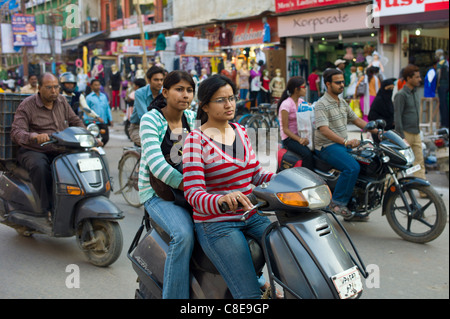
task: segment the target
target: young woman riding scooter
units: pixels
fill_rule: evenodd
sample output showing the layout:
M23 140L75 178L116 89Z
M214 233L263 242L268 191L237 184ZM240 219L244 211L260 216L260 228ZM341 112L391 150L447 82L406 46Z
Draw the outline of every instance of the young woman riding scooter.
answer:
M142 150L139 175L139 193L141 202L145 203L145 208L150 216L171 238L164 270L163 298L178 299L189 299L189 264L194 244L193 222L190 213L186 208L176 205L174 201L166 201L156 194L151 184L151 175L174 189L183 190L182 173L167 162L168 155L174 161L170 155L170 151L176 148L178 143L183 141L183 133L191 131L194 127L195 113L188 109L192 101L195 91L195 84L188 72L174 71L167 75L164 81L162 93L151 103L149 112L143 115L140 126L140 131ZM181 144L177 147L181 150Z
M241 125L229 122L235 115L237 88L226 76L215 75L202 82L199 88L198 97L200 102L197 117L201 122L201 127L192 131L186 139L183 150L183 180L185 197L193 209L193 216L198 239L204 251L225 280L234 298L261 298L260 288L245 235L250 235L260 242L264 231L270 223L267 217L260 216L254 211L241 221L242 213L252 209L253 205L247 197L252 192L251 184L258 185L270 181L274 174L262 169L251 146L250 141L245 130ZM220 208L222 203L227 203L230 210L223 213ZM243 208L237 208L240 203Z

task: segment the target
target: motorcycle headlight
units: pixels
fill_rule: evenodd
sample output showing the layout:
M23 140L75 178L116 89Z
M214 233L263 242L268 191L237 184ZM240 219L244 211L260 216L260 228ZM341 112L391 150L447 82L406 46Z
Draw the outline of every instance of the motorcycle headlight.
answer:
M327 185L320 185L320 186L303 190L299 192L277 193L277 197L282 203L290 206L307 207L311 209L315 209L322 208L328 206L331 200L331 193Z
M75 137L79 142L81 147L85 147L87 148L94 147L96 144L95 138L91 135L84 134L82 135L75 135Z
M409 148L405 149L399 150L399 153L403 155L405 158L407 162L407 165L412 165L414 163L415 159L414 153L413 152L411 148Z

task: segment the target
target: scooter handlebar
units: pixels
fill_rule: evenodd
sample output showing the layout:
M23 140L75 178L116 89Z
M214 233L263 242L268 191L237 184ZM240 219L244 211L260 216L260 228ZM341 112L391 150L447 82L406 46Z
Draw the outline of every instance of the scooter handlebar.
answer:
M258 200L254 194L250 194L246 196L248 197L248 198L252 203L253 205L257 205L258 204ZM226 202L223 202L220 206L221 211L224 212L231 210ZM238 207L242 208L243 206L241 202L238 202Z

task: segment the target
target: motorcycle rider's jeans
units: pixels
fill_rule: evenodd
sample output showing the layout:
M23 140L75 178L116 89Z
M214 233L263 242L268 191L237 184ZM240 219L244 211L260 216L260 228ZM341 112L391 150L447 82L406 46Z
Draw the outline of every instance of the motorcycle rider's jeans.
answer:
M235 299L257 299L261 298L260 288L261 284L258 281L257 275L253 265L252 259L245 234L249 235L261 242L264 231L270 224L269 218L255 214L245 221L232 221L195 223L195 228L197 233L197 237L205 253L223 277L230 291Z
M171 240L169 246L165 263L164 275L163 294L163 299L189 299L190 276L189 271L190 260L194 244L194 228L192 218L189 212L181 206L177 206L172 202L164 200L157 196L154 196L145 202L145 207L151 218L169 235Z
M316 152L320 158L341 172L332 196L333 203L343 206L347 206L352 194L360 169L359 163L349 154L350 148L347 148L343 145L337 144L333 144L318 151Z

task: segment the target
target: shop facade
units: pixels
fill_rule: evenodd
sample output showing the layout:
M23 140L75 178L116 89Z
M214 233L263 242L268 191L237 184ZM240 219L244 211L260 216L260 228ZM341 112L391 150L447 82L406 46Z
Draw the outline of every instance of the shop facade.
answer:
M352 66L358 67L361 72L370 62L373 54L378 48L378 31L368 20L368 9L371 4L371 1L319 1L307 2L302 6L300 0L299 5L293 7L294 11L286 10L287 6L281 6L278 2L277 7L282 15L278 16L278 30L280 37L284 37L286 42L286 53L287 79L299 75L306 79L314 68L318 68L319 73L330 67L335 67L334 62L339 59L346 60L344 74L347 86L350 80ZM282 3L287 1L276 1Z
M435 51L442 48L448 57L449 45L449 1L436 0L422 1L410 1L401 4L397 2L391 3L385 0L378 0L373 3L376 5L376 18L379 19L380 27L380 35L379 39L381 52L391 63L391 68L387 71L393 71L388 76L398 77L401 69L411 62L419 66L422 76L425 76L427 70L432 66L435 59Z

